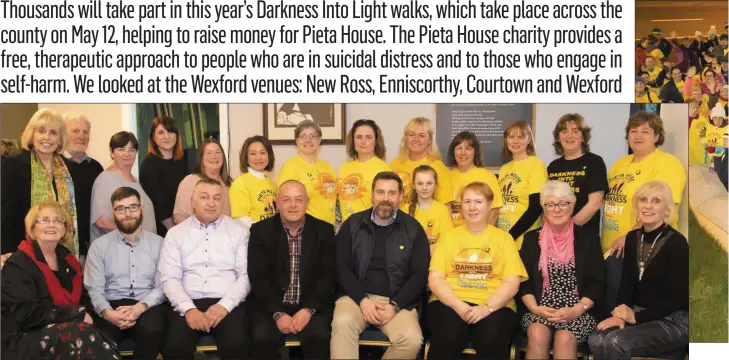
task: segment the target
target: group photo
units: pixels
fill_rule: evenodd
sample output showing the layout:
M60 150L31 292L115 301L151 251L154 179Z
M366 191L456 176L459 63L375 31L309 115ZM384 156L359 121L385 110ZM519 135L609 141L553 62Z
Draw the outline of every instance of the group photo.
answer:
M2 356L11 359L486 359L685 359L688 355L690 321L693 338L694 302L711 301L694 287L707 285L688 242L705 234L713 220L706 201L726 201L726 143L701 146L708 133L726 132L727 114L721 106L694 121L715 127L687 125L690 103L640 103L629 104L0 104L2 160L0 164ZM694 173L713 185L714 195L694 196Z

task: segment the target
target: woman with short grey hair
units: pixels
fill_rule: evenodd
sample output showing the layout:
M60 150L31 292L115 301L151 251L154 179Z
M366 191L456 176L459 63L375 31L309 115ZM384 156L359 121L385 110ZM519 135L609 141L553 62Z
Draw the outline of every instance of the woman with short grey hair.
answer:
M553 345L554 358L575 358L578 344L586 342L591 332L595 329L597 312L593 311L597 302L602 299L604 292L604 265L599 243L590 238L590 232L575 224L572 215L576 198L570 185L564 182L553 180L543 185L540 192L540 201L544 214L544 223L542 227L526 233L520 254L528 275L528 280L520 284L519 295L527 311L521 319L522 328L526 331L528 342L526 355L527 359L548 359ZM552 331L555 337L551 340Z

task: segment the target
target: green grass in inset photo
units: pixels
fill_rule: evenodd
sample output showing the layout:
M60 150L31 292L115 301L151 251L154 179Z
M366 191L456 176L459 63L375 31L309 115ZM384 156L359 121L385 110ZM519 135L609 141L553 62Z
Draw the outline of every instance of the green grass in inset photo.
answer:
M689 222L690 272L689 276L690 288L690 342L703 343L725 343L729 340L727 319L729 302L727 290L728 278L728 265L727 254L714 239L707 234L698 223L693 213L689 214Z

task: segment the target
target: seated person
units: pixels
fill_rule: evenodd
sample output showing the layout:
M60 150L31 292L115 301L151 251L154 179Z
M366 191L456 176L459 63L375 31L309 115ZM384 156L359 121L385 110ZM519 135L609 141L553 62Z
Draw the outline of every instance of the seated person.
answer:
M559 359L576 358L577 345L585 342L597 325L594 312L595 302L604 298L604 262L598 239L596 235L575 224L571 216L576 199L569 184L553 180L543 186L540 195L540 201L545 214L543 227L526 233L520 254L530 279L520 284L519 295L528 312L521 318L521 326L526 331L528 342L526 357L530 359L548 359L552 342L554 347L554 358Z
M251 291L247 270L248 241L249 235L248 230L231 218L221 214L224 194L223 184L216 180L205 178L196 183L193 195L194 215L168 230L160 257L159 268L163 289L173 308L169 315L168 329L162 351L164 358L183 359L192 359L200 337L208 332L213 336L221 359L248 359L248 349L247 319L242 303Z
M412 217L398 209L403 196L403 184L401 178L395 173L387 171L378 173L372 181L372 208L351 215L342 225L337 235L337 265L340 291L335 306L332 324L331 355L332 359L355 359L359 357L359 335L370 325L378 326L392 344L384 354L383 359L415 359L424 339L418 320L418 309L421 305L426 285L429 251L428 239L421 225Z
M61 204L49 201L39 203L32 207L25 218L26 237L6 262L2 270L2 332L2 359L121 359L115 348L108 343L96 329L85 305L89 303L88 297L83 291L81 267L79 262L64 245L73 240L73 221Z
M95 317L97 327L118 344L123 339L134 339L134 359L156 359L161 350L168 307L164 305L165 299L157 270L157 263L164 239L154 233L143 230L142 225L145 210L142 204L139 192L129 187L120 187L112 193L111 200L113 211L113 217L116 229L95 240L90 247L84 271L84 284L89 294L94 310L101 318Z
M517 324L515 297L522 281L527 279L527 274L521 260L513 237L507 232L488 224L488 216L494 196L489 186L482 182L473 182L463 188L461 194L464 225L453 229L441 235L432 257L428 284L433 294L428 307L428 317L431 347L428 355L429 359L449 359L458 358L469 342L480 358L509 359L509 344Z
M611 317L599 323L596 331L589 336L588 343L596 359L627 360L633 357L647 357L679 350L688 346L689 318L688 314L689 292L688 277L689 273L688 242L683 235L668 224L675 207L670 187L662 182L654 181L643 184L634 194L634 207L642 226L627 233L624 251L625 258L618 295L618 306L612 310Z
M253 324L252 341L252 359L275 359L284 343L284 334L298 334L305 359L328 359L333 305L332 293L334 285L335 267L335 246L333 225L306 214L308 198L304 185L294 179L281 184L276 201L280 213L252 225L249 247L249 274L251 282L251 319Z

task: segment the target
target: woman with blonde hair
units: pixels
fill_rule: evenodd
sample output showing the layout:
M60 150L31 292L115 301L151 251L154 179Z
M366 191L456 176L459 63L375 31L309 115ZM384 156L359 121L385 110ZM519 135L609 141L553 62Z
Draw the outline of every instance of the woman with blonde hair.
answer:
M438 190L435 196L436 200L449 207L454 198L448 169L443 162L434 135L434 130L430 120L422 117L418 117L410 120L405 126L399 150L399 156L390 163L390 168L402 178L405 196L409 197L412 188L411 183L413 170L420 165L430 165L436 172L440 180Z
M523 234L529 230L537 228L542 211L539 201L539 194L542 186L546 183L548 178L546 168L542 161L536 157L534 139L531 127L526 121L518 121L513 123L505 129L503 137L503 144L501 156L503 162L509 161L499 169L499 182L503 203L497 222L497 227L508 231L517 243L517 248L521 248L521 244L523 240Z
M632 209L641 225L627 233L625 243L625 259L618 293L617 306L611 311L611 317L599 323L596 331L589 338L589 347L597 359L630 359L634 357L658 357L665 358L665 354L685 349L689 342L688 334L689 326L689 249L687 239L668 223L677 209L671 187L662 181L649 181L640 186L633 195ZM683 359L683 354L673 354L679 359Z
M51 109L44 108L38 110L29 121L21 137L22 150L19 154L3 159L1 172L2 235L2 253L6 254L15 251L26 235L22 220L32 206L45 201L58 201L71 217L72 229L76 229L76 204L74 183L67 165L67 159L62 155L68 139L66 126L61 116ZM78 258L80 252L77 234L74 232L71 240L64 245Z
M372 205L371 201L372 195L372 181L377 174L384 171L390 171L390 167L385 163L386 149L382 132L374 120L367 119L358 119L353 125L346 138L345 145L347 155L350 160L340 167L337 182L337 191L340 209L343 223L350 216L355 213L369 209Z

